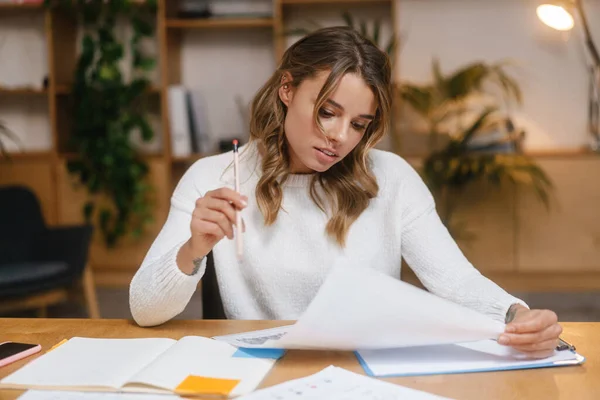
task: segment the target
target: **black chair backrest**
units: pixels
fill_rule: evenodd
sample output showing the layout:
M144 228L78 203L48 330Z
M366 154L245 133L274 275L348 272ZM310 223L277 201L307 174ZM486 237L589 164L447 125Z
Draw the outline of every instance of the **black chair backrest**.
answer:
M203 319L227 319L222 302L215 268L213 255L211 251L207 256L207 264L205 273L201 280L201 290L203 313Z
M12 186L0 186L0 226L4 232L10 226L11 235L27 233L34 231L43 231L45 228L45 224L38 199L32 190L23 186L10 185Z
M23 186L11 185L9 186L0 186L0 264L17 261L23 261L30 257L31 251L31 247L36 239L45 231L46 227L39 202L32 190Z

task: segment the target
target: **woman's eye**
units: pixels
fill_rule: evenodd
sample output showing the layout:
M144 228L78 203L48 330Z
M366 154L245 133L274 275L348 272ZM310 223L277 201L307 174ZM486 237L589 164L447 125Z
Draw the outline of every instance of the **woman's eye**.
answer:
M366 126L359 123L352 123L353 128L359 131L362 131L366 129Z
M320 109L319 111L319 115L322 117L326 118L330 118L334 116L334 112L333 114L331 111L324 109Z

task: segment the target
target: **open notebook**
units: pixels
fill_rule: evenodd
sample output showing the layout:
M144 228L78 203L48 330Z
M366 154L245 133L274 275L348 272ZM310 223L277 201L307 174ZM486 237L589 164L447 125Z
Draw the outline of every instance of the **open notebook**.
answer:
M110 339L82 338L76 337L41 356L0 381L0 388L94 391L113 391L155 393L174 393L184 395L212 395L226 397L234 397L254 391L284 352L271 350L263 351L239 349L226 343L203 337L188 336L177 340L164 338Z

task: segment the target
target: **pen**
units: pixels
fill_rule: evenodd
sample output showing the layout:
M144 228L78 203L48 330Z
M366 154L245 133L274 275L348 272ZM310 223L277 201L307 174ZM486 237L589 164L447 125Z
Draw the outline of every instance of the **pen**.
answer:
M575 346L567 342L561 338L559 338L559 344L556 349L557 351L567 350L567 349L572 351L575 352L576 350Z
M237 258L241 261L243 256L242 237L242 228L241 213L236 208L236 231L235 235L236 245L236 252ZM240 193L239 180L239 159L238 144L238 140L233 140L234 171L235 183L235 191Z

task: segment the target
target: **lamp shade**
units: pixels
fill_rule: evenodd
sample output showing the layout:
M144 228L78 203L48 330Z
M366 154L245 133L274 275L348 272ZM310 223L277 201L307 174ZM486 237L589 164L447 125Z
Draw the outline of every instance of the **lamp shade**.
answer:
M554 29L561 31L567 31L572 29L574 25L574 19L570 12L559 3L557 4L542 4L537 9L538 18L545 24Z

